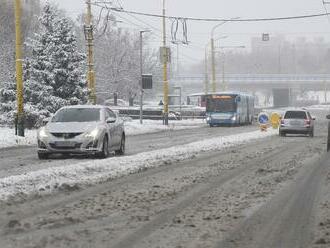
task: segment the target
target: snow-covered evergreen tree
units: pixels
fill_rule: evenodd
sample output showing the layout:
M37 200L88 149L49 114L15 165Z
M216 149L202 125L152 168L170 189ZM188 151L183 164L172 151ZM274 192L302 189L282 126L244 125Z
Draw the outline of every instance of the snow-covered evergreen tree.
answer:
M27 48L32 50L32 57L25 60L24 81L24 104L27 126L33 126L38 120L50 115L63 106L68 105L82 104L87 102L87 91L84 66L86 56L78 50L76 37L73 32L73 24L71 20L63 16L55 6L46 3L43 9L42 15L39 19L41 29L27 43ZM12 124L15 113L15 83L6 83L4 87L0 90L0 112L5 113L3 119L10 121Z

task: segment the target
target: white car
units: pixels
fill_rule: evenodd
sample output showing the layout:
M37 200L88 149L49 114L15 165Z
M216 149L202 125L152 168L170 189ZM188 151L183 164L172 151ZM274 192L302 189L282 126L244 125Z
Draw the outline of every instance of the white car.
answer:
M40 128L37 135L38 147L38 155L39 159L47 159L50 154L93 154L99 157L106 158L113 150L116 154L121 155L125 153L125 134L123 121L109 108L105 106L93 105L77 105L75 106L69 106L59 109L52 118L50 118L46 125Z
M308 135L311 137L315 136L314 135L314 124L315 118L311 116L311 115L307 110L303 109L295 109L291 110L287 110L284 115L281 121L279 129L279 135L282 136L286 136L286 134L303 134Z

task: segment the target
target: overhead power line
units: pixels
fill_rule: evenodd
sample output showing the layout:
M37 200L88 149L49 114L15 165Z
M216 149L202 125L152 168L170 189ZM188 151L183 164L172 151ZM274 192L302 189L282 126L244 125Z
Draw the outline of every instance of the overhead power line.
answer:
M326 6L328 4L330 4L330 2L329 2L322 0L322 2L325 12L327 15L328 22L330 23L330 18L328 14L329 14L329 13Z
M163 15L147 13L134 11L125 10L122 8L118 8L106 6L107 2L103 2L99 1L100 2L94 2L93 5L100 7L104 7L113 11L118 12L126 13L136 15L152 17L158 18L162 18L164 17L168 19L183 19L193 21L217 22L252 22L273 21L278 21L289 20L300 19L313 18L327 16L330 14L328 13L320 13L308 15L292 16L281 17L265 18L256 18L240 19L236 19L214 18L197 18L193 17L171 16L163 16Z

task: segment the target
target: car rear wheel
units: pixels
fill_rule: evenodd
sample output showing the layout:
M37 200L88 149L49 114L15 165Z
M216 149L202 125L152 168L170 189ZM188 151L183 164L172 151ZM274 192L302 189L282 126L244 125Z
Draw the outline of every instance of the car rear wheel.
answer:
M118 155L124 155L125 151L125 136L123 133L121 140L120 149L115 151L115 154Z
M38 152L38 158L41 160L45 160L49 158L49 154L47 153L42 153Z
M102 151L98 154L100 158L107 158L109 155L109 147L108 138L105 136L103 140Z

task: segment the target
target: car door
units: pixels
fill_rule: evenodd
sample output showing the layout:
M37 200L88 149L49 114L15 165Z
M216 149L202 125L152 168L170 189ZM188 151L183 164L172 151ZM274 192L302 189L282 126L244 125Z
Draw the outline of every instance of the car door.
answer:
M121 128L121 122L117 115L112 111L110 109L111 116L114 118L116 118L115 127L115 135L116 145L119 147L121 143L121 133L122 135Z
M117 148L120 144L121 138L119 132L119 128L118 123L119 125L118 119L115 113L109 109L106 109L107 112L110 118L112 118L116 120L114 123L111 123L111 137L113 142L112 143L113 148Z
M115 147L117 143L115 135L116 131L116 123L108 123L107 121L110 117L114 117L112 116L112 112L108 109L106 107L105 112L105 120L109 136L109 146L112 151Z

